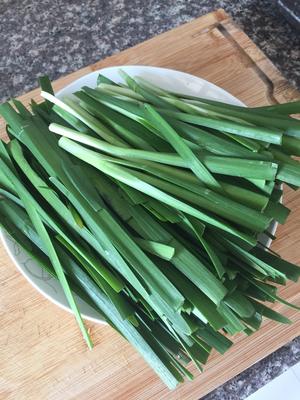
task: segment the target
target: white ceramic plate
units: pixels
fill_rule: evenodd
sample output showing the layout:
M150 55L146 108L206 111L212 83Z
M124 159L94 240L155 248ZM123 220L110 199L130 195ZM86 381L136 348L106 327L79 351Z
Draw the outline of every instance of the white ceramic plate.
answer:
M127 72L130 76L140 76L157 85L165 89L187 94L221 101L237 105L244 105L242 102L221 88L201 78L175 70L146 66L121 66L116 67L110 67L90 73L70 84L56 94L59 99L78 90L83 86L96 87L96 81L99 73L117 82L123 82L117 71L121 68ZM65 310L71 312L64 294L58 282L42 269L26 254L14 240L4 232L1 232L2 240L7 251L13 261L19 270L25 277L41 294L54 303ZM84 318L99 323L104 322L101 316L85 302L75 295L80 309ZM277 224L273 223L270 228L270 232L275 233ZM266 245L270 245L270 240L266 237L262 239Z

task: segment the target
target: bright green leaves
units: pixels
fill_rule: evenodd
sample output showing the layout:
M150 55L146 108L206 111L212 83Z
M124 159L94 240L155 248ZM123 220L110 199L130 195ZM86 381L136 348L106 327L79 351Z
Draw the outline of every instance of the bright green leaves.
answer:
M89 304L135 347L166 384L172 389L185 378L194 378L185 366L192 360L201 371L213 348L223 354L233 344L228 337L241 332L250 335L260 328L263 317L282 323L291 323L288 319L265 305L265 301L278 302L299 309L278 296L277 287L300 277L300 268L257 246L259 234L266 231L272 219L284 224L290 211L280 203L282 192L277 185L284 181L294 188L300 187L300 163L290 155L300 155L299 122L287 115L299 109L299 102L253 109L225 104L215 101L167 92L143 79L131 77L124 71L120 73L126 83L119 85L99 74L97 89L84 87L73 96L62 100L55 97L48 77L41 78L42 96L47 100L41 104L31 103L31 113L18 100L0 106L0 114L6 119L10 136L15 138L7 145L0 142L0 206L1 226L47 271L60 282L83 335L90 348L91 343L72 293L76 293Z

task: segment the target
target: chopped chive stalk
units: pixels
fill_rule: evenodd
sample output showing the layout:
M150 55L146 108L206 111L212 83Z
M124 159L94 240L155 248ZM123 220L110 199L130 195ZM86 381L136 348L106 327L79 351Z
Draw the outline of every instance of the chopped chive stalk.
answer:
M164 116L169 116L181 121L209 128L215 129L221 132L224 131L235 135L239 135L243 137L250 138L280 145L282 141L283 132L275 128L266 128L262 127L250 126L247 124L242 124L225 120L222 121L202 116L187 114L180 112L173 111L161 109L158 111Z
M70 99L68 99L64 102L51 94L47 92L42 91L40 95L50 102L51 102L80 120L80 121L84 123L94 131L101 137L102 137L110 142L123 146L123 142L117 138L116 138L114 134L98 120L91 115Z

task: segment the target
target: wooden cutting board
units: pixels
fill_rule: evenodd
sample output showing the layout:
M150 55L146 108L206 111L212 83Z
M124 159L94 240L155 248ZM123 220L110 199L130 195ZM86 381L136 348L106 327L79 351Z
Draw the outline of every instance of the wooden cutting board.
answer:
M235 338L236 345L223 357L213 352L203 374L196 373L195 381L185 383L173 392L168 391L135 350L108 326L88 323L95 346L94 351L88 351L81 337L73 317L48 301L35 290L16 269L2 246L0 249L0 398L4 400L74 399L87 400L158 400L169 399L196 400L288 342L300 334L300 313L281 305L274 307L294 321L293 325L277 325L271 322L265 322L261 330L251 337L240 335ZM176 69L202 77L220 86L251 106L281 102L296 98L300 95L289 86L273 65L243 32L233 24L223 10L218 10L120 53L58 80L53 84L56 90L87 73L108 66L127 64L151 65ZM300 264L300 194L286 188L284 202L293 212L286 225L278 228L278 238L272 248L292 262ZM279 293L286 299L300 306L300 284L289 284ZM38 89L19 98L26 103L31 98L38 99ZM5 136L2 121L1 136Z

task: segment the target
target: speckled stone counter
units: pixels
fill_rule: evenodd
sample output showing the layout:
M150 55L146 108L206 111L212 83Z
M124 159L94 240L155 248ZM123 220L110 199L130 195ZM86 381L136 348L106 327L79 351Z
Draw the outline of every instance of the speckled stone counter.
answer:
M83 1L75 0L0 0L0 101L19 95L37 86L37 76L47 74L54 79L129 47L199 16L221 7L225 9L250 37L265 53L279 69L289 82L300 89L300 34L280 14L273 0L117 0L104 1L88 0ZM230 381L205 397L205 400L242 400L256 390L300 360L300 338L298 338Z

